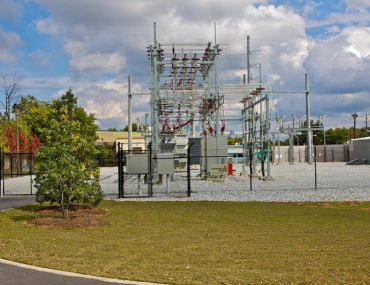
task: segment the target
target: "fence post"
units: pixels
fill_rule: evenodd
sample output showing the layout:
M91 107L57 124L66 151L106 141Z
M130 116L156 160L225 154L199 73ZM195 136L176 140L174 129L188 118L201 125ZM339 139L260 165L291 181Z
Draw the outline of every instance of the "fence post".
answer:
M149 145L149 157L148 155L149 161L149 174L148 176L149 180L149 197L153 197L153 187L152 170L152 142L150 142Z
M334 148L332 148L332 162L336 161L335 160L335 157Z
M121 198L124 198L124 165L123 161L124 153L123 146L124 145L120 144L120 164L121 180Z
M30 183L30 187L31 195L33 195L33 187L32 172L32 148L30 145L29 152L29 169Z
M121 162L121 197L124 198L125 196L125 179L124 164L124 160L127 168L127 155L126 157L122 148L121 150L120 160Z
M19 151L18 156L18 163L19 167L18 167L20 172L20 176L23 177L23 173L22 162L22 155ZM19 177L18 170L17 171L17 177Z
M315 144L314 146L314 150L315 162L314 160L315 164L315 189L317 189L317 148Z
M118 166L118 194L119 198L122 198L121 186L122 180L121 181L122 176L121 171L121 165L120 142L118 142L117 154Z
M250 144L249 149L249 156L250 154L249 160L250 176L249 174L250 180L250 191L254 190L253 189L252 174L253 176L253 167L252 162L254 154L252 152L252 144Z
M190 197L191 195L191 184L190 186L191 181L190 176L190 150L191 146L190 146L187 151L187 196Z
M264 156L264 151L263 142L261 142L262 147L261 148L261 163L262 177L265 177L265 173L264 162L265 157Z
M8 153L10 154L8 155L10 159L10 177L13 178L13 154L12 153Z
M191 174L190 170L191 154L191 147L192 147L194 143L192 143L189 147L187 151L187 196L190 197L191 195Z
M2 184L3 194L5 197L5 171L4 173L5 169L5 162L4 151L2 148L1 155L2 166L1 164L0 168L2 168ZM1 183L1 179L0 181Z
M0 197L4 195L2 186L3 172L3 168L2 170L3 165L2 160L2 150L0 147Z

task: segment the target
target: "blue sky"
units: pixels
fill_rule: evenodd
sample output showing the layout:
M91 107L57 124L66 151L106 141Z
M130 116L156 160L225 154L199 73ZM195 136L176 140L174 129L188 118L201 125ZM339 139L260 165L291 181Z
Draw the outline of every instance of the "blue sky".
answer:
M42 100L49 100L62 94L70 87L75 91L81 105L95 114L101 128L117 127L122 128L127 124L126 109L127 75L134 75L134 90L147 92L149 78L145 47L153 42L152 29L153 22L157 21L159 41L178 41L213 40L213 22L217 21L219 42L230 45L234 57L227 64L232 67L223 72L223 83L239 81L245 71L237 67L245 67L246 36L251 34L253 50L261 50L261 54L253 57L253 63L263 63L263 81L273 83L276 88L285 90L302 89L304 72L309 72L312 91L312 111L314 115L327 114L328 127L350 126L351 122L350 113L360 112L359 125L363 124L363 117L370 112L369 74L370 66L370 0L289 1L273 0L235 0L229 1L191 0L187 1L115 0L100 1L96 0L0 0L0 74L18 73L24 75L23 85L24 95L31 94ZM303 99L295 96L292 110L292 96L275 97L274 111L279 114L300 113L304 111ZM141 119L149 109L148 98L143 96L134 102L135 116Z

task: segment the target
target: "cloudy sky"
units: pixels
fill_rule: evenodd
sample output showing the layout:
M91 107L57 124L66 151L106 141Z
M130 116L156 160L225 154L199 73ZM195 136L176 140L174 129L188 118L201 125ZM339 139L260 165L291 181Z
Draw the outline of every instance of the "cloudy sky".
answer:
M285 0L191 0L185 1L165 0L0 0L0 73L9 74L16 72L23 75L23 95L31 94L44 101L62 95L70 86L75 92L81 105L95 114L102 130L111 127L123 128L127 123L127 75L133 75L134 91L147 93L149 78L149 67L146 55L146 46L153 43L153 22L157 22L157 38L159 42L201 42L214 41L213 23L217 22L217 43L228 45L229 56L221 58L220 78L222 83L239 83L246 70L246 37L250 34L252 50L256 50L252 58L252 64L262 63L262 81L272 83L277 90L302 90L304 86L304 72L309 73L312 98L312 115L326 114L327 128L350 126L352 122L350 113L359 112L358 125L364 126L365 114L370 114L370 0ZM304 114L304 95L286 95L274 96L276 113L290 116L293 110L296 116ZM148 96L135 97L134 117L142 118L149 109ZM253 74L256 78L259 70L253 69Z

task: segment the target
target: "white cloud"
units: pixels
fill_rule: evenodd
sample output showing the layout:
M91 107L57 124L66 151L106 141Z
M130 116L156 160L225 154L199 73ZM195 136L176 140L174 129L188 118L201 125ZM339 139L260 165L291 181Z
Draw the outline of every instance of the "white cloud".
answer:
M18 34L4 30L0 28L0 62L9 63L15 60L17 58L12 54L12 50L16 47L23 44L23 42Z
M362 58L367 57L370 53L370 27L347 27L338 35L332 40L336 41L343 42L343 41L349 43L345 45L345 50L354 54L358 57Z
M41 50L39 49L34 52L29 54L28 56L32 63L43 66L44 65L49 65L50 63L49 58L50 57Z
M285 45L254 41L253 38L277 38L292 37L305 39L305 20L287 6L264 5L268 1L242 0L227 1L191 0L185 3L165 0L155 1L141 0L128 2L112 0L105 3L95 0L66 1L54 0L39 0L38 2L48 7L53 17L46 20L51 24L46 24L45 20L38 22L38 31L47 33L46 27L54 26L52 34L58 33L58 38L63 38L65 52L71 55L70 66L77 80L84 78L99 80L103 74L115 72L120 78L132 74L135 82L139 81L142 91L147 92L149 78L145 47L153 42L153 22L157 21L157 37L159 42L202 42L213 41L214 37L213 21L217 21L217 38L220 43L232 42L231 53L246 53L245 41L247 34L251 35L253 49L271 49L271 53L278 53L284 50L286 54L279 57L270 56L257 58L254 60L262 60L264 65L271 66L288 65L292 67L301 67L305 58L301 56L288 56L292 53L296 54L307 53L307 42L299 42ZM126 91L121 88L111 88L106 85L100 86L90 83L75 92L87 99L81 99L81 103L89 110L94 112L100 122L118 119L124 123L127 115L123 112L125 105L122 101L122 96ZM223 70L222 75L224 80L236 80L245 71ZM149 107L144 97L140 105L134 108L134 116L142 116ZM241 67L240 58L235 58L231 63ZM282 73L281 78L290 76ZM113 66L107 69L99 67ZM135 76L147 73L147 76ZM253 6L254 2L262 5ZM98 98L104 98L103 102Z
M304 5L302 14L305 16L307 16L312 13L316 11L315 10L318 6L322 5L322 3L313 1L307 1L307 3L308 4Z
M1 0L0 3L0 18L13 21L18 19L22 14L23 13L23 9L21 5L18 3L12 0Z
M333 25L335 26L332 26L328 28L326 28L326 30L329 34L333 34L338 33L341 31L341 28L337 26Z
M185 2L160 0L156 1L143 0L129 1L113 0L107 1L91 0L68 1L64 0L36 0L50 10L52 17L37 22L36 26L39 32L54 35L63 41L64 49L70 56L70 67L77 81L82 78L104 83L84 83L83 79L75 90L81 103L90 112L94 112L103 128L117 126L121 128L127 123L126 116L127 87L125 83L127 74L132 74L140 91L148 92L149 69L146 57L146 46L153 43L153 22L157 22L157 38L159 42L201 42L214 41L213 21L217 22L217 42L230 45L232 54L246 54L246 35L251 35L252 50L261 50L262 55L252 56L252 63L262 63L264 81L276 81L276 89L304 89L304 67L319 70L309 71L313 86L322 81L332 82L339 81L352 83L363 79L358 72L339 73L331 74L319 69L358 69L365 70L368 66L366 62L367 46L356 44L368 40L368 31L364 29L342 30L333 28L329 31L337 34L329 39L348 43L343 45L318 45L310 41L306 34L307 21L290 7L283 5L279 6L267 5L268 1L240 0L226 1L202 0L190 0ZM235 67L246 66L246 58L241 56L233 56L226 62L221 57L220 62L221 69L220 76L224 81L239 81L246 70L228 69L229 64ZM369 20L368 12L362 11L350 14L343 13L331 14L325 21L317 22L311 21L309 25L317 25L352 22L360 20L363 25ZM274 96L274 108L281 111L291 109L291 96ZM134 117L142 117L149 107L147 97L135 99ZM348 93L348 89L340 91L343 84L329 84L320 91L320 85L315 89L324 94L337 94ZM295 107L304 111L303 97L297 97ZM116 73L117 80L103 80L106 73ZM308 2L305 13L313 12L314 3ZM317 54L329 55L334 57L318 57ZM258 70L253 68L253 74L258 74ZM313 105L313 111L320 109ZM234 106L231 101L225 103ZM288 39L282 41L272 39Z
M344 1L350 9L356 10L357 9L367 9L365 8L370 7L370 4L369 0L344 0Z
M44 19L35 21L35 25L38 32L42 34L44 34L57 35L60 30L57 24L50 18L48 18Z

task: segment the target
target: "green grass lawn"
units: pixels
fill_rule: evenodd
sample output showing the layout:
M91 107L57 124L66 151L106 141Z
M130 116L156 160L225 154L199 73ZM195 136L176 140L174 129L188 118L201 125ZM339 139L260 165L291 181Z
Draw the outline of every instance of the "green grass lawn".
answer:
M0 213L0 257L7 259L45 267L107 277L145 281L180 284L317 283L341 284L358 283L370 283L370 203L277 203L195 202L122 202L104 201L100 206L109 210L111 214L104 217L111 225L101 228L76 229L37 227L28 225L27 221L39 215L31 212L40 206L33 205Z

